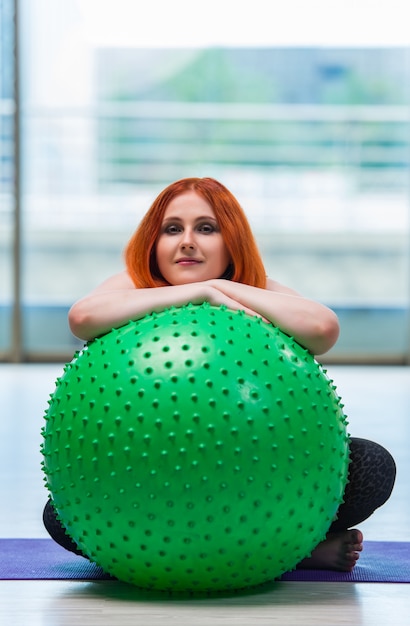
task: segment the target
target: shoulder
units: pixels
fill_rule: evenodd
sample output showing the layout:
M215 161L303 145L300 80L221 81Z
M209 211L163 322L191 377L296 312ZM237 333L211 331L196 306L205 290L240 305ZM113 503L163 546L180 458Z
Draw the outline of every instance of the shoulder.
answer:
M267 276L266 284L266 288L267 290L279 293L287 294L289 295L300 296L300 294L294 290L268 277Z
M134 289L136 288L130 276L126 270L111 276L105 280L93 290L95 292L108 291L112 291L130 289Z

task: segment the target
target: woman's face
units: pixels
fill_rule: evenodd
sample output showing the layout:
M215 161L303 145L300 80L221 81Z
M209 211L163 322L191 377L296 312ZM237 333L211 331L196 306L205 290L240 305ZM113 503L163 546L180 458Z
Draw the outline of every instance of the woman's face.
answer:
M193 191L189 191L178 196L171 201L166 209L161 227L160 234L156 244L156 254L158 267L164 279L171 285L176 285L203 281L220 277L225 271L230 262L230 256L223 240L213 209L200 195Z

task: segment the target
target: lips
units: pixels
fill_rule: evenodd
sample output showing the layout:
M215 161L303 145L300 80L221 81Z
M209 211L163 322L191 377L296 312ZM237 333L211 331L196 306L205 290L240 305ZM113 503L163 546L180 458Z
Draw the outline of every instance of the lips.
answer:
M176 263L179 265L185 265L189 266L190 265L195 265L201 263L201 261L197 259L189 258L190 257L186 258L182 258L177 260Z

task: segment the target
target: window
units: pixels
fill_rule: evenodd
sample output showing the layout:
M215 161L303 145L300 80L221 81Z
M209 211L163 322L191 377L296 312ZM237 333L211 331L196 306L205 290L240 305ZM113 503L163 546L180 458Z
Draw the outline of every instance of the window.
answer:
M66 316L70 304L107 276L122 268L122 248L156 194L171 181L188 176L212 175L228 186L240 200L253 226L270 275L312 297L327 303L339 313L342 327L341 339L328 357L335 360L406 361L409 349L409 247L410 63L408 47L309 47L266 45L186 45L162 47L136 47L135 38L143 33L135 26L134 41L126 25L121 45L96 30L96 22L104 29L105 8L96 20L90 19L97 7L89 0L32 3L21 0L19 52L21 73L21 203L22 247L20 261L23 354L30 359L68 358L80 344L67 329ZM0 245L2 286L0 348L6 356L11 352L13 189L13 136L12 75L4 70L1 76L1 165ZM10 2L2 3L2 57L12 59ZM112 36L118 26L117 22L105 32Z

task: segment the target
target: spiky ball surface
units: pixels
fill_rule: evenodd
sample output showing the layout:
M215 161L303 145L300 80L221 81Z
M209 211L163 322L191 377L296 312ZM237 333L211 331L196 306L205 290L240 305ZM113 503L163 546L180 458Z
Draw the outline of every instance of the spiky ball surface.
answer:
M190 305L147 316L92 341L67 365L50 400L42 436L46 482L60 516L70 535L91 559L119 579L147 589L203 591L237 589L266 582L295 567L323 539L342 500L348 467L348 438L341 400L324 370L309 353L275 327L241 313L206 305Z

